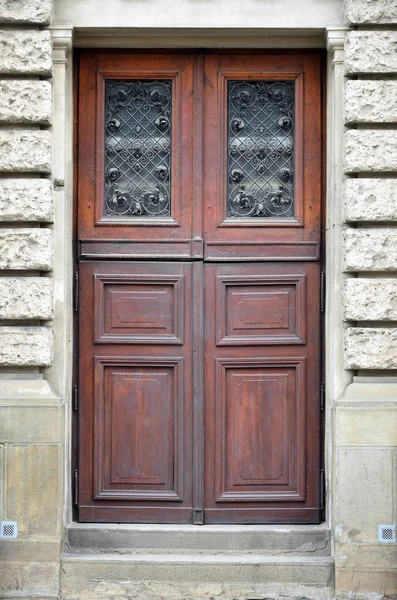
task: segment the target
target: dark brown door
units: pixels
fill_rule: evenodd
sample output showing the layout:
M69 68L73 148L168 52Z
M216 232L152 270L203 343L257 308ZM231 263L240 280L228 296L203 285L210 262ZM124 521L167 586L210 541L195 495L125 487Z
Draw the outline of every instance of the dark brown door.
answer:
M316 523L320 521L320 274L321 140L320 56L309 52L289 54L116 54L83 52L79 58L77 194L77 221L79 289L78 517L80 521L170 523Z

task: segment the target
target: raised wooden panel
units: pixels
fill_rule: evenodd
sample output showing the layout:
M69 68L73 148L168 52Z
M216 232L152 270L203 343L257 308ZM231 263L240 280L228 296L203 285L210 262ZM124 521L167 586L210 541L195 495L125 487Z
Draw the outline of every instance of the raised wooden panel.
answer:
M246 262L240 264L204 263L205 317L204 356L205 414L205 490L204 523L318 523L322 519L319 505L320 437L320 386L319 263Z
M142 275L132 274L95 275L95 302L96 306L95 335L95 342L100 343L171 344L183 344L184 312L184 276L171 277L166 275L154 275L149 273Z
M249 345L284 344L303 344L305 340L306 316L305 274L299 274L289 275L273 275L269 274L255 275L221 275L217 277L216 299L217 315L217 345Z
M183 480L181 476L181 466L183 462L183 376L181 372L182 359L142 358L97 358L95 373L95 411L96 443L94 459L96 466L95 486L97 499L181 500Z
M190 523L193 515L192 468L193 437L192 330L192 286L193 264L188 262L114 261L80 261L79 268L79 467L79 496L78 519L84 521L158 523Z
M216 457L215 486L217 502L260 501L291 501L304 500L305 423L304 418L304 359L294 360L280 358L263 360L247 359L236 360L228 359L218 359L216 377Z

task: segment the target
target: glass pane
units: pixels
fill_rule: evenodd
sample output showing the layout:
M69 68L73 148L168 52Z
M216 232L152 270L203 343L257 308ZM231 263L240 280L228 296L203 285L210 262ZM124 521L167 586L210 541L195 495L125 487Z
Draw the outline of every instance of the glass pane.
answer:
M294 216L293 185L294 143L294 83L286 81L239 81L228 81L228 217L270 218Z
M163 217L170 216L171 139L171 115L172 87L171 80L106 80L105 143L105 193L104 212L105 216L150 217Z

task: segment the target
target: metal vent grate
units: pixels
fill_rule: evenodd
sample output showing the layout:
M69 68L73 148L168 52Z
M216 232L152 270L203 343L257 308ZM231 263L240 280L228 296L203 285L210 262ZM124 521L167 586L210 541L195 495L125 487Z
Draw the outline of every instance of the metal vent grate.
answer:
M0 538L7 539L14 539L18 537L18 524L17 522L7 521L2 521L0 524Z
M378 536L379 542L384 543L395 543L396 541L396 526L394 525L380 525L379 527Z

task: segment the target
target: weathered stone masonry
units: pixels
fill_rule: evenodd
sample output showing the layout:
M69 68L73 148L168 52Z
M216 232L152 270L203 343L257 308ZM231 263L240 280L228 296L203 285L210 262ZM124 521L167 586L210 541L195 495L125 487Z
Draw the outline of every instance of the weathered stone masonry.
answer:
M344 113L347 130L345 134L344 167L346 178L344 185L344 232L343 269L349 276L344 285L345 353L345 368L358 374L341 399L336 399L335 445L335 542L336 590L338 598L361 598L390 596L397 593L397 572L395 562L395 547L389 548L378 544L378 524L396 523L396 459L397 431L389 426L397 421L397 390L394 382L397 365L397 188L397 133L395 126L397 115L397 3L393 0L345 0L345 18L351 29L347 34L345 45L345 86ZM390 376L382 380L389 371Z
M12 598L16 593L25 597L55 598L59 590L59 558L62 508L63 416L62 403L44 380L40 370L53 364L53 291L52 270L53 266L52 131L52 37L48 28L52 15L52 0L0 0L0 301L0 520L18 520L20 537L12 544L0 543L0 598Z

